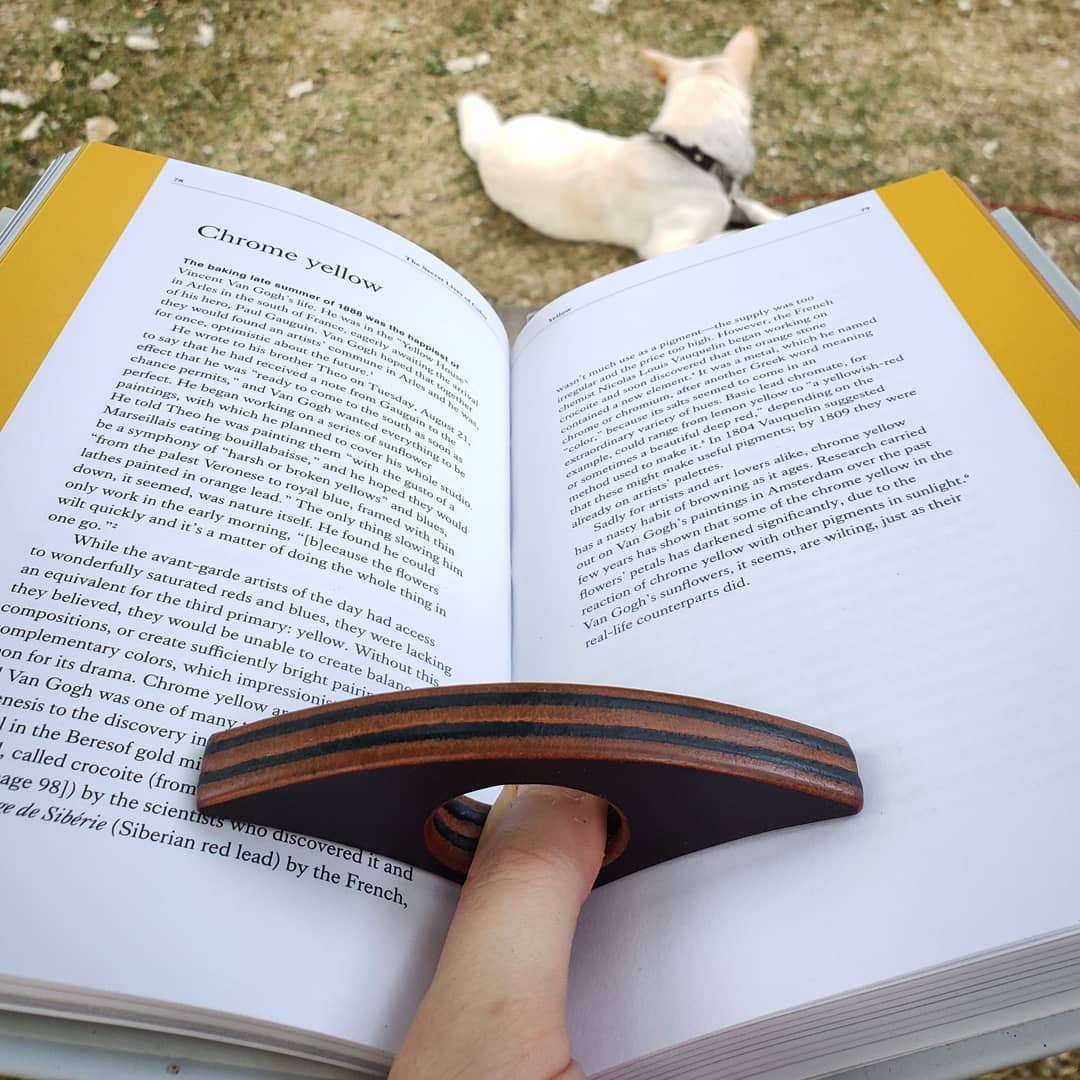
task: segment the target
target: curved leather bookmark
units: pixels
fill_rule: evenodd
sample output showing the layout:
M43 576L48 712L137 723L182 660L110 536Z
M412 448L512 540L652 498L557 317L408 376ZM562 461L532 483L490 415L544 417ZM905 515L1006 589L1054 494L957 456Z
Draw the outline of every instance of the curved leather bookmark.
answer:
M832 734L752 710L682 696L618 688L551 684L508 683L415 690L356 699L277 716L214 735L206 746L197 794L198 808L205 813L306 834L377 852L460 881L468 868L488 807L461 794L505 783L547 783L582 789L610 801L608 852L597 884L698 849L768 830L856 813L862 806L862 789L853 753L845 740Z

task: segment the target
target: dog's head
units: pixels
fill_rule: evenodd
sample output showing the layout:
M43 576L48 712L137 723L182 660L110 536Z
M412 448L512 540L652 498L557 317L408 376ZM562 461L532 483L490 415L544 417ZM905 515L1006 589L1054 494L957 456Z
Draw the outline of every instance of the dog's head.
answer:
M751 136L751 81L759 60L759 36L755 28L748 26L737 32L720 54L696 59L682 59L653 50L644 50L645 62L666 88L665 100L651 131L672 136L685 145L698 147L724 164L738 180L750 172L755 157Z

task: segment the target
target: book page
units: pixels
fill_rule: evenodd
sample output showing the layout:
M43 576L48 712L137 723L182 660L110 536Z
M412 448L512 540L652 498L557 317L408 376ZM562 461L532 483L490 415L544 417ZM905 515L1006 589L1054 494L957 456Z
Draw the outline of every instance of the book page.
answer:
M505 679L509 672L507 352L502 324L474 290L436 259L377 227L299 195L201 168L168 162L0 434L0 489L8 514L0 551L0 829L17 876L5 888L3 975L151 998L269 1020L386 1049L395 1046L431 972L456 888L371 852L202 817L193 807L201 747L218 729L318 703L407 688Z
M866 808L854 818L743 840L646 871L599 890L587 905L575 959L576 1050L589 1071L758 1017L1074 925L1078 870L1063 854L1079 756L1073 728L1079 690L1080 584L1075 555L1080 512L1076 483L878 197L870 194L629 269L578 290L536 316L515 347L513 366L514 677L643 687L736 703L836 732L852 743L866 790ZM1038 363L1038 326L1030 324L1031 363ZM1054 888L1032 888L1050 874Z

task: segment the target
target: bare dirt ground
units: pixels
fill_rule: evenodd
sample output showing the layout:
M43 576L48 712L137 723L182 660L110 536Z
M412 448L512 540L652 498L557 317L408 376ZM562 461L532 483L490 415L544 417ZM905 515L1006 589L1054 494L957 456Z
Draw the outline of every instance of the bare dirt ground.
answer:
M494 301L534 304L634 260L631 253L597 245L569 245L537 236L489 204L456 140L453 101L466 89L482 90L506 112L544 110L623 135L645 130L659 104L662 89L648 77L638 52L646 46L688 56L717 51L739 26L753 21L766 41L756 97L758 164L746 188L759 198L863 189L941 166L966 181L985 199L1080 211L1080 0L713 0L307 0L166 0L138 5L92 0L0 0L0 88L17 96L0 107L0 205L16 205L51 158L87 139L87 125L110 141L275 181L360 213L418 242L453 265ZM1080 224L1026 212L1020 217L1073 281L1080 281ZM1080 1076L1080 1055L1068 1055L996 1075L1000 1078ZM455 75L456 62L479 58L473 70ZM130 33L142 34L142 51L124 43Z

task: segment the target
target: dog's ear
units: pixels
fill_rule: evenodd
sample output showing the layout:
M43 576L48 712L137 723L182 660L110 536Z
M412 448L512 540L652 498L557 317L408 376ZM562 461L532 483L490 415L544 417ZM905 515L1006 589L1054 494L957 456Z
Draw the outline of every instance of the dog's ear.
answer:
M736 84L749 91L751 80L758 66L760 51L760 35L754 26L746 26L736 33L723 50L722 56L729 76Z
M679 62L677 58L653 49L644 49L642 54L647 66L660 83L666 85Z

